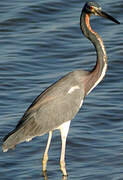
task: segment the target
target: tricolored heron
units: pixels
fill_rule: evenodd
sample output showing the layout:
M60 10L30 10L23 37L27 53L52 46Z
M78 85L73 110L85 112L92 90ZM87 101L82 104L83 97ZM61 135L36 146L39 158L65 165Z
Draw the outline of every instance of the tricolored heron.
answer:
M90 93L95 86L104 78L107 68L107 57L105 48L102 40L98 33L94 32L91 27L89 21L92 14L106 18L113 21L118 24L120 23L111 16L101 10L101 7L95 2L89 2L85 4L85 5L82 11L80 19L80 26L83 34L92 42L95 47L97 55L97 59L96 64L92 71L75 70L75 71L69 73L53 84L38 96L24 114L14 130L10 132L7 136L5 136L2 148L5 153L8 149L12 149L18 144L25 141L29 141L33 138L37 136L41 136L49 132L49 135L47 144L46 149L44 153L43 160L43 170L45 173L47 164L48 156L48 151L52 137L52 133L55 129L59 129L61 133L62 146L61 151L60 164L63 175L67 175L65 163L65 156L66 140L68 133L71 121L77 113L82 105L84 99L86 95Z

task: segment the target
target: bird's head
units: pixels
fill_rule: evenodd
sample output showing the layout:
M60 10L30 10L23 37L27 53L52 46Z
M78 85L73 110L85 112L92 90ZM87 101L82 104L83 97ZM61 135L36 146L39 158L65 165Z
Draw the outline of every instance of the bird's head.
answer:
M112 21L118 24L119 24L121 23L114 18L108 14L102 11L100 6L99 5L99 4L94 1L89 1L91 2L87 2L84 7L83 10L85 13L90 15L94 14L94 15L103 17Z

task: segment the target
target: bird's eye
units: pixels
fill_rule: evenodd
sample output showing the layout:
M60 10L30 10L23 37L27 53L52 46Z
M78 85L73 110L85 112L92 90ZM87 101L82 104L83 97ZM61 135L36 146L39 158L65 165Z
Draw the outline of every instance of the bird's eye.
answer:
M90 11L93 11L94 7L93 9L93 6L90 6Z
M94 11L94 7L92 6L87 6L86 9L88 13L93 13Z

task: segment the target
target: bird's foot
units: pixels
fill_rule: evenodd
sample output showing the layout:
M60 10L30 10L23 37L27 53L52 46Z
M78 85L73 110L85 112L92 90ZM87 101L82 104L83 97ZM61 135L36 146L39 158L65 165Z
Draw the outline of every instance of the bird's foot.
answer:
M43 169L43 175L45 171L46 172L47 167L48 155L44 155L42 163Z
M67 176L66 166L64 161L60 161L60 167L63 174L63 176Z

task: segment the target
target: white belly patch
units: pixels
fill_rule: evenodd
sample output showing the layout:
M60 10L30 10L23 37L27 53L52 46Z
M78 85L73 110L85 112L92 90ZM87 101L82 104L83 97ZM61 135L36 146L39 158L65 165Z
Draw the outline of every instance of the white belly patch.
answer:
M74 86L69 89L68 94L70 94L77 89L80 89L80 87L76 85L77 86Z
M82 99L79 107L80 109L83 103L83 100Z

